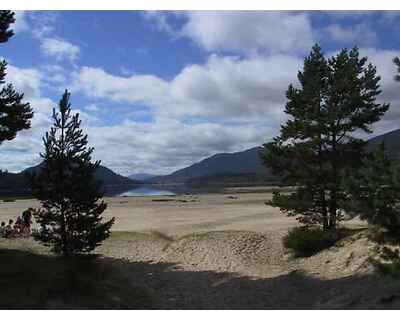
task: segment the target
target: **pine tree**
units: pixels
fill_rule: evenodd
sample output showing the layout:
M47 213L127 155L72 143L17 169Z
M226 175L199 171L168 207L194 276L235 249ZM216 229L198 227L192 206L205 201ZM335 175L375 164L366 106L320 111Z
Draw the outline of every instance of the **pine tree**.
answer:
M282 176L284 182L297 186L296 190L288 194L276 192L269 204L278 207L289 216L296 216L298 221L306 226L321 225L324 230L334 230L343 216L341 204L344 198L341 182L347 168L356 168L364 154L365 141L354 137L354 131L372 132L370 125L379 120L388 109L389 105L375 103L376 97L380 94L379 85L380 77L376 75L376 68L371 64L367 64L367 58L360 58L357 47L350 50L344 49L334 57L326 60L320 47L315 44L309 56L305 58L303 71L298 71L299 88L290 85L287 91L287 102L285 112L290 118L281 128L280 136L274 138L272 142L264 144L264 151L261 156L266 166L272 168L274 173Z
M100 183L94 178L94 174L101 161L91 162L91 156L94 149L87 147L87 137L80 128L79 114L71 115L71 106L69 102L70 94L66 90L59 104L59 113L53 108L53 115L54 123L51 129L43 138L45 150L41 155L44 160L39 174L32 177L32 192L41 202L42 207L35 212L35 218L42 230L35 237L35 239L53 247L54 251L67 255L91 251L109 236L111 227L114 222L114 218L104 223L101 216L107 206L101 199Z
M383 260L390 261L400 266L400 253L398 249L394 249L391 245L400 245L400 162L389 159L385 152L384 144L382 144L378 150L368 156L363 162L363 166L348 178L344 181L348 196L348 204L346 209L359 215L362 220L366 220L372 227L373 233L372 239L378 243L377 250Z
M30 128L30 120L34 115L29 103L23 102L24 95L17 92L15 90L11 84L5 84L5 80L7 67L7 62L4 60L0 62L0 139L0 144L5 141L14 139L18 131ZM7 42L9 38L13 36L13 31L9 30L9 26L15 21L13 12L6 10L0 10L0 43Z

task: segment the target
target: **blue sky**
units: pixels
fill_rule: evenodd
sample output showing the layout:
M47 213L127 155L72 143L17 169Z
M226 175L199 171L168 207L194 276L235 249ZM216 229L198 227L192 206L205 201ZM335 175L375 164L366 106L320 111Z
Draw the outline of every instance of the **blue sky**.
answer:
M284 119L285 91L290 82L296 84L296 75L302 64L302 60L315 42L319 42L328 57L344 47L359 46L362 54L376 65L381 76L383 93L380 100L392 103L392 109L376 127L375 134L397 129L400 115L397 105L400 101L399 84L393 81L396 70L391 60L400 53L398 37L400 26L400 14L393 12L276 12L180 11L176 12L109 11L20 11L16 13L15 35L8 43L0 45L0 56L9 61L8 80L23 92L35 111L32 129L21 132L15 140L1 144L0 168L17 171L40 162L41 138L51 124L50 113L66 87L71 91L73 108L80 113L91 144L96 148L95 157L112 169L122 174L146 172L159 174L168 173L218 152L232 152L262 144L278 133L280 124Z

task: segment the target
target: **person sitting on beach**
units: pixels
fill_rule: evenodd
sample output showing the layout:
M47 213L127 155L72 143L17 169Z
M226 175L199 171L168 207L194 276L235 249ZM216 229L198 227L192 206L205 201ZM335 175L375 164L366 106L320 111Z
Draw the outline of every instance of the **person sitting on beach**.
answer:
M14 232L13 225L14 221L11 219L10 219L8 224L5 229L5 236L6 238L10 238L14 236Z
M3 220L3 222L1 222L0 229L0 237L5 237L6 233L6 224Z
M23 227L22 232L24 235L28 235L31 233L32 215L33 208L29 208L22 213L22 225Z
M14 225L14 229L18 230L19 233L22 230L23 222L22 218L19 216L18 216Z
M14 224L13 228L13 232L12 236L15 237L19 236L21 231L21 221L23 220L18 220L17 218L17 220Z

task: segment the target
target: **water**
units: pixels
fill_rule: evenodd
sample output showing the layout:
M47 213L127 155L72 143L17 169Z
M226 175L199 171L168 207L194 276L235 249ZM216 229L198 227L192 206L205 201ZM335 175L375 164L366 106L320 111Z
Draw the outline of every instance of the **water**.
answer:
M168 190L157 188L155 188L151 186L141 186L143 187L139 187L129 190L125 191L116 195L117 196L125 196L129 197L134 196L157 196L172 195L176 195L176 192L175 192Z

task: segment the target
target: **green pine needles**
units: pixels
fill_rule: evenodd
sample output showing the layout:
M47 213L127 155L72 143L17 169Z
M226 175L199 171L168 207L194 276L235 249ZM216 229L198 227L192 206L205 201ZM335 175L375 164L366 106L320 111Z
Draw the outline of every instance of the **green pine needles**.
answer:
M379 84L380 78L376 73L376 68L371 64L367 64L367 58L361 58L357 47L350 50L344 49L335 56L327 60L319 46L315 44L309 56L305 58L303 70L298 72L299 88L290 85L287 91L287 102L285 111L289 118L281 127L280 135L271 142L264 145L265 150L262 156L265 165L272 169L274 173L283 177L284 182L297 186L296 190L288 194L275 193L270 205L278 207L287 215L297 217L298 221L306 226L319 225L325 230L336 230L339 221L343 219L342 202L347 199L341 182L349 168L357 169L365 152L365 141L354 136L355 131L371 133L371 125L380 119L388 109L390 105L376 103L376 98L380 93Z
M41 156L44 160L38 173L32 177L32 189L34 196L40 200L42 207L36 211L34 215L37 222L41 227L35 238L37 240L53 247L53 250L66 256L82 252L88 252L93 250L104 240L109 236L111 227L114 222L114 218L106 222L102 222L102 214L107 206L101 199L100 183L94 179L94 174L101 161L91 162L91 156L94 149L87 147L87 137L80 128L79 114L71 115L71 106L69 102L70 95L66 90L59 104L59 111L53 110L54 123L50 131L46 133L43 140L45 149Z
M33 111L29 103L23 101L24 96L22 93L18 93L14 88L12 84L6 84L5 80L7 72L7 62L3 59L0 63L0 145L5 141L14 139L19 131L30 128L31 124L30 120L33 116ZM13 31L8 28L15 22L14 13L7 10L0 10L0 43L6 43L13 35Z
M385 153L384 143L380 148L363 160L363 165L357 172L352 174L345 181L348 192L348 210L358 215L362 220L366 220L371 227L372 233L372 238L377 244L376 248L378 255L384 263L390 262L400 270L400 251L398 246L400 242L400 164L398 160L390 160ZM381 268L385 268L385 264L375 261L375 265Z

